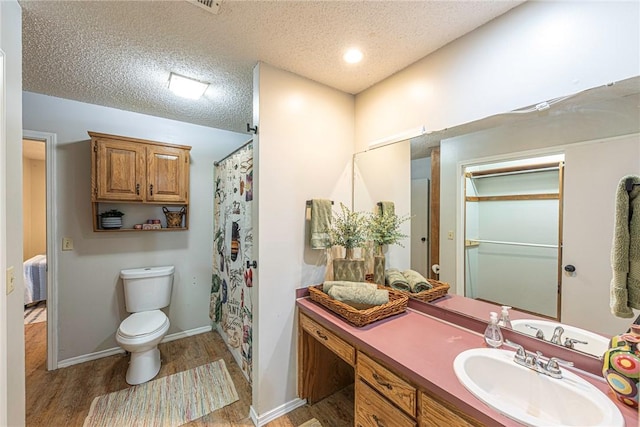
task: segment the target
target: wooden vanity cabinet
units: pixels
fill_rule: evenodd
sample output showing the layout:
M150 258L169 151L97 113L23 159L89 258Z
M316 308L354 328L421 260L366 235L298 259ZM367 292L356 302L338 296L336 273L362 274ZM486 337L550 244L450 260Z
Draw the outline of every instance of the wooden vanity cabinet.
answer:
M439 427L443 426L460 427L481 427L483 424L461 412L450 404L434 397L424 392L419 392L419 427Z
M92 170L91 193L94 215L97 216L97 203L134 203L189 206L189 155L191 147L105 134L90 132L92 156L91 166ZM94 231L98 231L97 218L94 218Z
M355 344L338 336L323 325L300 312L298 334L298 358L299 362L298 383L299 397L308 399L309 403L314 403L355 382L354 423L355 427L439 427L443 425L457 427L482 426L483 424L462 412L452 404L432 395L415 384L411 379L401 376L383 362L358 349ZM353 373L351 367L355 367L355 377Z

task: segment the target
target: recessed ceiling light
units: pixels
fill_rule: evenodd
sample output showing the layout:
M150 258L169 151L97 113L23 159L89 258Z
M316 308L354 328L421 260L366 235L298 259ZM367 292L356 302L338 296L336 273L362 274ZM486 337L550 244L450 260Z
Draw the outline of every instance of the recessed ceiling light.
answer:
M348 63L357 63L361 61L363 57L362 53L359 49L353 48L347 51L343 56L344 60Z
M170 73L169 85L169 89L177 95L183 97L191 99L197 99L201 97L207 89L209 85L209 83L197 81L174 73Z

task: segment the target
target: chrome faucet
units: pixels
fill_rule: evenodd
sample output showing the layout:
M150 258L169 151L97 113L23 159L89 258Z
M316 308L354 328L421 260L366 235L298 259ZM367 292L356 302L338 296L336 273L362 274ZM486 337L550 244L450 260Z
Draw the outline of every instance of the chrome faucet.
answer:
M584 341L572 338L566 337L564 341L564 346L567 348L574 349L576 343L581 344L587 345L589 343L586 341Z
M506 341L506 344L516 349L514 357L514 362L520 365L533 370L539 373L558 379L562 379L562 373L559 365L569 366L573 366L573 363L553 357L545 360L543 354L537 350L535 354L525 350L523 346L510 341Z
M562 344L562 335L565 329L561 326L557 326L554 330L552 337L549 342L560 345Z
M544 334L544 333L541 329L528 324L525 324L525 327L536 330L536 334L535 336L536 338L544 340L545 339Z

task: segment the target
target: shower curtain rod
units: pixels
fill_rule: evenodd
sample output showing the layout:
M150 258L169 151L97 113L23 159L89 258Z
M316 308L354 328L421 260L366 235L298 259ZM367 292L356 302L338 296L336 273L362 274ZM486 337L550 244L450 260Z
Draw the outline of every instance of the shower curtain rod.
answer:
M233 155L239 151L244 148L249 144L253 142L253 139L251 139L245 143L231 152L220 160L214 162L214 166L218 166L219 164Z
M553 248L558 248L558 245L541 244L531 243L514 242L504 241L497 241L477 239L466 239L472 242L485 243L500 244L504 245L525 246L530 247Z

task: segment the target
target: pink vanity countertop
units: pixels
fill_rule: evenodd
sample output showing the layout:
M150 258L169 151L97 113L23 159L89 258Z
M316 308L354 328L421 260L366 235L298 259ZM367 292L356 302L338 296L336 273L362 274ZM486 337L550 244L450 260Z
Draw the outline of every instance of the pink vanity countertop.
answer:
M446 296L430 302L430 304L446 309L464 313L471 316L487 321L489 317L489 312L493 311L500 315L501 307L495 304L464 297L454 294L447 294ZM527 319L549 320L542 317L536 316L532 314L521 312L515 309L510 309L509 314L510 320Z
M304 313L347 341L382 361L398 372L413 380L416 384L449 402L478 420L488 425L519 426L520 424L504 416L486 405L466 390L458 380L453 369L453 361L458 354L468 349L486 346L481 335L447 323L409 308L406 312L359 328L352 326L333 313L306 297L297 299L297 306ZM638 426L638 413L632 408L618 402L613 396L605 382L586 376L582 376L603 392L617 405L624 417L627 427Z

